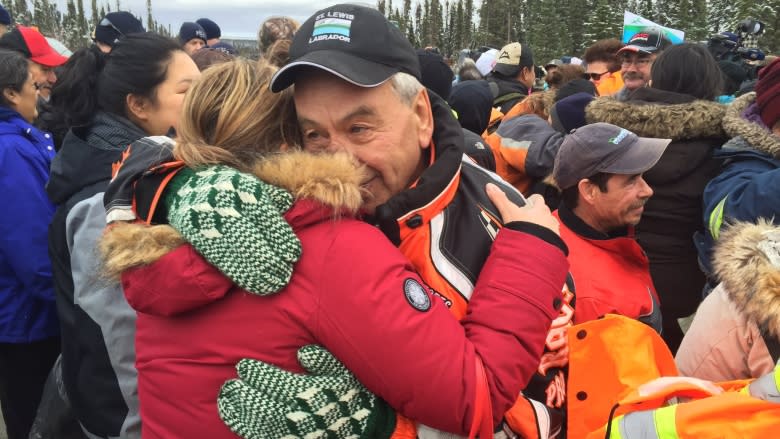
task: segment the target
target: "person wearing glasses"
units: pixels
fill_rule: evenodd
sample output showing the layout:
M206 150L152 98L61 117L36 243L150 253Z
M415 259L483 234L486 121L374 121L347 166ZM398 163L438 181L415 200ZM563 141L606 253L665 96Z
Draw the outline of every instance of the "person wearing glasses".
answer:
M110 53L114 46L119 42L120 38L129 34L146 32L143 25L137 18L130 13L125 11L110 12L101 20L94 30L92 37L94 44L104 53Z
M616 93L623 88L624 84L621 72L621 61L616 54L623 46L619 39L602 39L587 48L583 57L585 62L587 79L591 81L597 88L599 96L608 96Z
M27 438L39 404L46 378L60 351L59 324L57 319L52 272L47 243L48 225L54 215L54 207L45 192L51 162L55 153L50 135L35 128L32 124L37 116L38 85L35 81L28 61L21 53L0 48L0 203L11 211L0 219L0 284L0 401L9 439Z
M615 94L616 98L620 100L626 100L631 92L638 89L646 86L649 82L652 65L657 56L664 50L671 45L671 42L660 33L659 30L652 30L638 32L628 41L627 45L620 49L617 55L621 61L621 73L624 84L623 88Z

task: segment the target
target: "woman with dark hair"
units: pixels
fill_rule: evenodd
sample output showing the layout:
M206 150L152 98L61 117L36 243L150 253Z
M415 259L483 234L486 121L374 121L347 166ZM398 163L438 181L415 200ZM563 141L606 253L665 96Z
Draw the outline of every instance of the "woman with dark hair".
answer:
M8 210L0 221L0 329L0 400L9 438L27 438L40 400L45 380L60 350L59 337L50 262L48 257L46 240L48 225L54 212L54 207L46 196L45 187L54 150L50 135L40 131L32 125L37 115L38 86L30 72L28 60L18 52L0 49L0 204Z
M126 146L143 137L165 135L177 126L185 94L199 73L195 64L175 41L152 33L126 35L107 56L94 49L86 49L73 56L70 74L61 79L70 99L63 101L63 110L71 116L71 126L53 163L47 191L51 199L58 207L50 227L49 246L63 340L62 364L64 385L76 416L85 431L100 437L140 437L134 350L135 312L128 306L119 284L101 278L99 261L95 246L105 227L103 193L111 178L113 169L122 159Z
M645 137L674 139L656 165L644 174L644 178L654 191L654 195L648 201L641 221L636 229L639 243L648 255L653 282L660 297L663 320L663 336L673 353L677 350L683 335L677 319L693 314L701 300L705 278L698 265L697 252L692 239L694 233L702 229L702 196L705 185L718 173L719 164L713 157L714 151L727 140L722 125L726 107L713 101L721 93L722 76L715 60L703 46L685 43L668 48L652 63L651 86L635 90L624 103L608 97L596 99L585 109L588 123L603 121L623 127Z

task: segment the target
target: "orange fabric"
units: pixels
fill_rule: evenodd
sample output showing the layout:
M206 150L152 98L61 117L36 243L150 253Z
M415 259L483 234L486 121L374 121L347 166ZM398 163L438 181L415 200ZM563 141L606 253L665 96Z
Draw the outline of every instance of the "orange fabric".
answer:
M506 412L504 420L513 432L521 433L521 437L525 439L541 439L536 418L536 413L530 401L526 398L521 396L511 408Z
M677 371L673 356L661 337L650 327L633 319L622 316L610 314L601 319L589 321L569 328L568 335L569 345L568 412L568 438L584 438L589 433L600 429L605 423L613 406L638 386L661 376L677 376Z
M416 424L409 419L399 414L396 414L396 426L390 438L391 439L416 439L417 435L416 428Z
M608 313L618 314L638 319L658 311L652 302L660 303L650 275L649 262L646 255L634 238L630 236L599 240L586 238L571 230L560 218L558 210L552 213L560 221L560 236L569 249L570 270L576 286L577 301L574 316L575 324L596 319Z
M617 71L617 72L604 76L596 88L600 96L607 96L612 95L616 93L625 86L624 84L621 71Z
M504 115L503 120L507 120L521 115L531 114L535 114L540 117L546 120L548 116L544 113L543 108L539 108L535 113L529 104L529 100L527 98L513 106L508 112Z
M527 148L522 148L504 141L504 139L495 132L483 138L486 144L490 147L495 159L496 167L496 173L526 196L529 196L528 191L532 182L525 172L525 162L528 152Z
M693 385L678 384L648 395L641 395L636 390L620 401L620 406L615 412L615 417L632 412L651 410L666 406L668 401L674 397L685 397L694 399L675 404L675 427L679 439L693 439L705 437L742 438L762 438L775 437L780 426L780 404L768 402L739 392L752 380L738 380L718 384L725 392L716 396ZM587 435L587 439L600 439L605 437L607 425L603 426Z
M445 190L433 202L418 210L410 212L398 220L401 242L399 248L415 268L420 276L433 291L444 298L454 316L459 320L465 316L469 298L464 297L458 290L441 275L437 271L430 252L430 227L424 227L410 228L405 221L416 215L422 216L423 224L427 224L431 219L445 208L452 200L457 192L460 180L460 172L458 172Z

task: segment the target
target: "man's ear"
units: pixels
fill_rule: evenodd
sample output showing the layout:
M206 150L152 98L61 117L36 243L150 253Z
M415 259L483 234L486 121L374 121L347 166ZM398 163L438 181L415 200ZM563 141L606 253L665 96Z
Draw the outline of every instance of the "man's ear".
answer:
M150 99L132 94L128 94L126 97L126 104L128 111L128 115L132 121L133 118L137 121L145 122L149 120L149 111L151 106L149 100Z
M430 146L433 133L434 123L430 101L426 88L423 87L416 97L412 105L412 109L418 121L418 140L420 147L424 149Z
M577 186L579 194L583 201L590 205L595 204L596 196L596 192L599 190L597 185L593 183L587 179L582 179L578 182Z

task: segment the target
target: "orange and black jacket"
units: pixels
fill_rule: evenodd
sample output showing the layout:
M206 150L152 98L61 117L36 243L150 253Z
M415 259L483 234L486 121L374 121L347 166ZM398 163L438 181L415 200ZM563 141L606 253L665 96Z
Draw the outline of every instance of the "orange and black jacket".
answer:
M504 190L512 201L520 205L525 204L523 196L513 187L494 174L464 159L463 138L461 128L442 99L431 95L431 101L435 122L435 129L427 168L413 185L377 208L374 220L390 240L396 244L413 265L422 278L458 319L465 317L470 297L497 233L502 226L501 217L485 192L486 184L492 182ZM563 425L563 404L565 400L564 364L554 361L554 352L546 352L551 354L531 381L524 392L525 398L521 398L506 418L513 430L522 429L526 437L548 437ZM562 312L571 318L572 294L565 295L569 303L562 304ZM559 337L550 336L547 351L565 351L565 349L548 349ZM551 407L545 405L549 400Z

